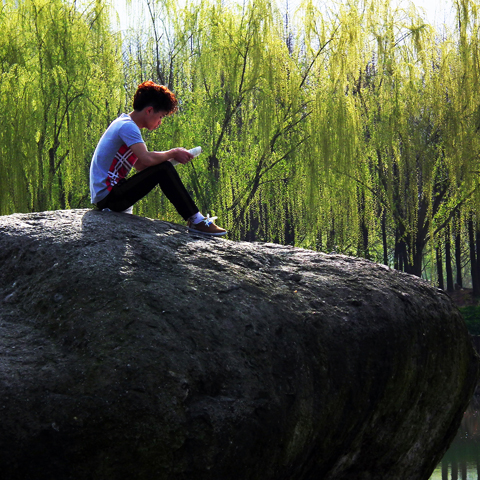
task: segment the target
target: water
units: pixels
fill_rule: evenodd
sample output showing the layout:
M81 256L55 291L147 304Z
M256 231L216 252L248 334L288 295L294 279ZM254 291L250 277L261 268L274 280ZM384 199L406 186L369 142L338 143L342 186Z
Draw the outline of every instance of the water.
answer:
M454 441L440 463L429 480L480 480L480 403L474 399L466 411L457 435Z

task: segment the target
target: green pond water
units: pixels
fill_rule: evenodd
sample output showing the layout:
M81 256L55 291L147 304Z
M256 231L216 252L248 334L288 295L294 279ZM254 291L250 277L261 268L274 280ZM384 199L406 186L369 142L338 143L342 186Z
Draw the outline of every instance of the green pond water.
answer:
M454 441L429 480L480 480L480 406L473 401L466 411L457 435Z

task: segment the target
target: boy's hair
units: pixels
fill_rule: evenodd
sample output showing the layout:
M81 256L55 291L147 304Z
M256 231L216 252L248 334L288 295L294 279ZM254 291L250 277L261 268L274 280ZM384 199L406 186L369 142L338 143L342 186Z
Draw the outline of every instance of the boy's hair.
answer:
M133 107L135 111L140 111L147 107L152 106L155 112L161 111L165 111L169 114L174 113L178 108L178 102L173 92L172 92L165 86L156 84L152 81L148 80L139 85L133 99Z

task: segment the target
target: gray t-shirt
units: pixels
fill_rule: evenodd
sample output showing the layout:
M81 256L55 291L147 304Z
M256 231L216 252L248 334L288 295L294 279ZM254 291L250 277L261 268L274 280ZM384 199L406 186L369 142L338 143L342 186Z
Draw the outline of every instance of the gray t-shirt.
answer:
M128 114L124 113L111 123L101 138L95 150L90 167L90 184L91 202L95 204L107 196L111 190L119 181L127 176L137 159L130 149L131 146L138 143L144 143L140 130Z

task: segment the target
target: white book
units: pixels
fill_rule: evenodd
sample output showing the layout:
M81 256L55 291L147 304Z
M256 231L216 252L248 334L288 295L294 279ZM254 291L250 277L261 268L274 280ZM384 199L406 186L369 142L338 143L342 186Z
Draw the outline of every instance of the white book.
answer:
M201 149L200 145L189 150L189 154L190 153L195 157L197 157L202 151L202 147ZM179 162L173 159L168 160L172 163L172 165L176 166Z

